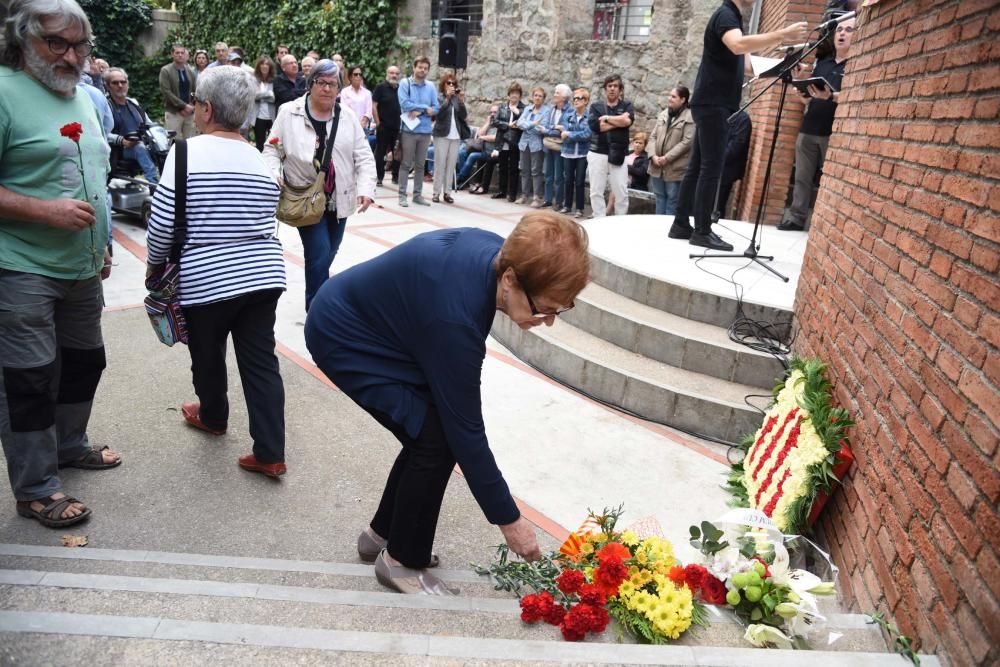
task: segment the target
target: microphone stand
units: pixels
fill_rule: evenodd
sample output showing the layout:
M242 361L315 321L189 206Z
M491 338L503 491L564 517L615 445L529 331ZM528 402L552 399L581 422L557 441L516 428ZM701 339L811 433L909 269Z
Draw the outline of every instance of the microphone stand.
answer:
M780 130L780 124L788 86L792 79L791 72L803 59L817 49L826 37L825 32L823 37L799 52L792 52L786 55L782 62L754 79L774 74L772 81L727 119L730 123L740 113L745 110L780 81L782 86L774 122L774 128L765 173L761 196L756 212L752 236L748 247L743 253L703 254L690 254L688 258L747 258L772 273L786 283L790 279L761 260L773 261L775 256L766 256L759 254L760 247L757 238L762 228L763 215L767 197L776 145ZM719 188L717 188L713 211L718 207Z

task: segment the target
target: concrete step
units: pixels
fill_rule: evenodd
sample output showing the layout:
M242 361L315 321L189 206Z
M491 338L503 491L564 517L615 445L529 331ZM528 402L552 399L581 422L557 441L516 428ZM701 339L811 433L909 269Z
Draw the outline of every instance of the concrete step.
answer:
M565 321L585 331L625 349L675 367L725 380L770 390L784 371L781 362L772 355L752 349L731 340L726 328L694 320L648 306L592 282L576 299L576 307L562 316Z
M807 660L811 667L880 666L896 658L884 652L792 651L765 651L749 648L669 645L665 646L624 645L593 641L576 644L558 641L495 639L451 635L326 629L311 627L184 620L155 615L97 614L0 610L0 633L6 657L20 654L37 661L37 653L25 653L27 641L39 646L49 662L81 664L80 644L73 641L53 642L56 637L113 637L139 640L144 661L133 660L133 664L163 664L164 658L175 656L170 643L180 643L179 649L186 658L196 658L195 664L207 664L204 654L192 652L192 644L210 644L215 665L220 657L216 649L227 651L233 646L293 649L297 651L320 651L324 653L279 654L286 665L294 655L296 664L338 664L351 653L371 664L412 664L407 657L425 657L432 664L450 664L458 658L483 664L627 664L743 666L799 667ZM925 667L938 667L939 663L934 657L922 658Z
M647 275L633 269L621 266L592 253L591 258L592 280L611 291L653 308L696 321L726 328L735 320L739 312L738 303L734 295L720 295L694 289ZM777 330L783 335L787 335L792 318L792 311L765 305L743 302L743 314L750 319L769 322L777 326L783 323ZM699 270L691 266L691 271Z
M735 443L759 426L762 415L744 402L744 396L763 393L760 388L724 380L672 366L620 347L558 319L552 327L537 327L524 332L506 317L496 317L492 330L493 336L520 358L558 379L612 405L620 406L641 416L689 432Z
M370 566L345 563L226 557L207 555L123 550L83 549L0 544L0 598L3 609L27 612L67 610L83 614L113 613L134 616L153 615L194 622L232 621L339 630L370 629L377 626L379 631L541 641L560 641L559 633L551 628L543 630L520 623L518 603L513 595L493 590L490 579L465 570L440 570L443 576L462 589L461 596L445 598L397 595L377 585ZM882 651L886 647L875 626L866 623L863 616L836 613L835 605L824 611L838 641L829 648L841 651ZM688 632L676 645L744 648L743 628L727 613L711 606L712 626ZM270 583L308 576L322 577L309 586ZM13 569L10 564L30 559L32 569ZM607 640L618 635L614 626L604 636ZM346 583L345 589L328 585Z

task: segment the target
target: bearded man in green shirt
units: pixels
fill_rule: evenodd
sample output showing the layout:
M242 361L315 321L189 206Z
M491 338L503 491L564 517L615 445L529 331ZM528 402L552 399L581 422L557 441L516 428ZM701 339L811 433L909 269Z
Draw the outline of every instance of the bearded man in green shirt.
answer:
M118 466L121 457L107 448L92 447L86 433L93 400L106 361L100 325L102 306L101 271L105 268L108 231L105 215L109 148L102 135L99 116L89 96L76 93L84 59L93 51L91 25L76 0L14 0L9 6L4 52L0 55L0 434L18 514L58 529L86 519L92 510L62 491L58 467L100 469Z

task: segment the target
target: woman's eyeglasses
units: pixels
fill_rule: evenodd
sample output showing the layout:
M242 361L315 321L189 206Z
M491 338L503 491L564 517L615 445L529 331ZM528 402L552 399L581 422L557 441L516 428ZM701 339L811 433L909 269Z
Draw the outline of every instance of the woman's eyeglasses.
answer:
M537 308L532 298L528 292L522 288L527 299L533 317L541 319L553 316L558 316L575 307L575 302L571 302L567 307L549 312L542 311Z
M572 96L572 101L585 101L588 99L587 98L580 96L574 96L573 98Z

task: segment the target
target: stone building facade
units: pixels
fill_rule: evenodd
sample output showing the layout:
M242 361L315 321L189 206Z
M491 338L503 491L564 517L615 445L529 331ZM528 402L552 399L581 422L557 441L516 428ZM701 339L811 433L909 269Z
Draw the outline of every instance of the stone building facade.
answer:
M590 88L592 97L599 94L604 77L610 73L621 73L626 87L626 98L634 103L637 115L636 129L649 131L656 116L665 106L670 89L680 83L692 88L700 59L703 31L708 18L718 5L718 0L654 0L650 37L646 42L593 40L594 0L483 0L483 35L470 37L468 68L460 74L473 123L478 123L485 115L490 104L505 99L507 86L516 79L526 91L539 84L549 91L558 83ZM411 44L408 57L425 53L434 64L430 75L436 78L437 40L431 38L431 0L409 0L401 9L401 32ZM410 64L406 63L403 71L409 71Z

